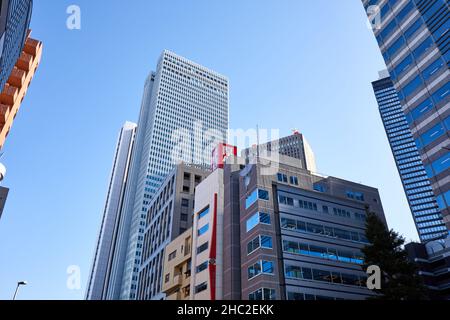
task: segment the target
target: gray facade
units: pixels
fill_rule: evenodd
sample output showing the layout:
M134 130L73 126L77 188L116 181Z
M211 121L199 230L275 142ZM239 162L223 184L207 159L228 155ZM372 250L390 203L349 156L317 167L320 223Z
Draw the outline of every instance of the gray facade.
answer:
M114 249L116 245L118 228L120 224L123 201L125 191L128 181L128 175L134 143L136 130L136 124L128 122L122 127L119 135L107 197L93 261L86 294L86 300L100 300L105 299L106 294L105 289L108 283Z
M162 293L163 269L165 249L168 244L182 234L187 230L192 227L192 218L194 206L195 190L196 186L202 182L211 172L200 167L192 165L180 164L168 176L160 187L150 203L144 230L144 235L142 253L142 262L139 274L137 300L160 300L165 298L165 294Z
M312 172L317 172L317 168L313 151L303 134L296 132L289 136L255 146L243 150L242 155L248 163L257 157L267 157L265 156L273 157L275 153L278 156L284 156L299 160L297 165Z
M362 268L363 260L361 250L367 243L365 236L365 218L368 210L377 214L385 222L381 201L377 189L332 177L324 177L316 175L298 165L292 160L271 164L278 169L278 173L273 175L264 175L266 164L262 167L259 163L247 165L243 170L225 167L225 198L229 203L225 203L224 224L224 298L238 300L278 300L365 299L373 294L366 287L366 275Z

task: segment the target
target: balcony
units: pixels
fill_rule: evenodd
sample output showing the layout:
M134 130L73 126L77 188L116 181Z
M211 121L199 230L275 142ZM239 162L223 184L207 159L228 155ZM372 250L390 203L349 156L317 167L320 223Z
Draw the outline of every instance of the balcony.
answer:
M0 104L0 126L3 127L3 126L6 122L10 114L10 106L2 104Z
M26 78L26 74L25 71L22 70L17 68L18 67L14 67L14 68L12 71L8 80L8 83L15 87L20 88L22 87L24 83Z
M0 95L0 102L3 104L10 105L10 106L14 105L15 102L17 98L19 91L19 89L18 88L7 83L4 88L3 92Z

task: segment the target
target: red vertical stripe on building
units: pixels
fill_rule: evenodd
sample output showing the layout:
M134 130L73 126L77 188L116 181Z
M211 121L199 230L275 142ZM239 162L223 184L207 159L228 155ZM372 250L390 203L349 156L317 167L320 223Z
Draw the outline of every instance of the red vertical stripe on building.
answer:
M214 195L214 208L213 213L212 230L212 234L210 254L209 259L210 259L209 272L210 280L211 298L212 302L216 300L216 254L217 250L216 249L217 243L216 239L217 235L217 214L218 196L216 192Z

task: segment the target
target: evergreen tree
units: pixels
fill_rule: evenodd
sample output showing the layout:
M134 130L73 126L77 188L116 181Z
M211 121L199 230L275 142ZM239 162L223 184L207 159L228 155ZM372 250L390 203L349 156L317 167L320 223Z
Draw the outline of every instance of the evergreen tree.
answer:
M380 267L382 276L381 283L381 290L375 290L379 295L373 299L390 300L424 300L428 299L427 289L424 284L421 278L417 273L417 268L415 264L409 260L407 253L404 248L405 239L392 230L388 230L385 225L377 215L373 213L368 214L366 229L366 236L370 244L365 247L362 251L365 256L365 268L374 265Z

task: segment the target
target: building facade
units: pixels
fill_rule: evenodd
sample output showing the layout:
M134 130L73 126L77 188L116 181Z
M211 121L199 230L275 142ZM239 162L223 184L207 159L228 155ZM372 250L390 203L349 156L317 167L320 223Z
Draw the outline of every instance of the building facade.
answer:
M447 0L363 0L364 7L374 21L374 33L385 61L416 144L433 188L436 199L448 230L450 226L450 160L449 138L450 118L450 78L449 61L450 57L449 46L450 7Z
M142 253L138 281L137 300L160 300L166 297L163 291L163 287L165 283L164 264L165 255L167 251L166 247L175 239L192 227L195 191L198 186L210 173L201 166L178 164L167 177L150 202L148 213L144 228Z
M239 212L233 212L238 206L231 206L225 212L225 216L234 217L234 224L239 215L239 235L234 232L224 234L224 246L230 250L223 255L232 261L224 275L224 298L243 300L278 300L365 299L373 294L366 287L366 275L362 268L363 258L361 250L367 243L365 236L365 220L367 211L375 212L385 222L380 198L377 189L336 178L318 176L285 160L274 165L280 171L274 175L264 175L260 164L249 165L239 172ZM237 244L240 244L239 257L229 257L236 253ZM232 181L235 177L225 184L238 186Z
M0 3L0 91L2 91L10 76L18 59L22 53L25 42L28 36L28 31L30 24L32 12L33 2L32 0L2 0Z
M163 271L164 279L162 286L162 291L165 295L167 300L190 300L191 284L191 268L192 232L192 228L190 228L166 246Z
M36 72L40 62L42 54L42 44L40 41L30 38L29 33L24 45L23 50L9 74L7 80L3 86L3 90L0 95L0 149L3 147L10 130L31 82Z
M366 274L362 267L363 263L362 249L368 242L365 236L366 216L368 211L375 213L386 223L378 190L367 186L332 177L319 176L304 168L296 158L281 156L279 162L270 164L278 171L274 174L266 174L267 160L253 162L228 154L224 165L216 168L196 189L192 233L190 300L307 300L338 299L361 300L374 295L366 286Z
M152 200L166 177L177 163L182 162L210 167L212 148L219 142L226 141L228 125L228 81L226 77L169 51L164 51L158 63L156 71L151 73L146 82L138 125L136 144L133 159L130 185L127 190L124 206L124 216L121 234L113 264L112 279L108 289L108 299L137 299L138 274L142 262L144 234L148 211Z
M134 145L137 125L130 122L126 122L120 131L118 139L107 197L102 220L91 269L86 296L86 300L100 300L105 299L105 288L107 288L108 278L111 266L111 261L116 243L118 228L120 224L122 207L126 188L128 181L128 175L131 162L131 157Z
M425 244L413 243L406 245L406 250L408 253L410 259L417 264L419 270L419 274L423 279L425 284L429 289L431 299L436 300L450 300L450 238L432 241Z
M296 131L291 136L283 137L279 139L265 143L246 149L242 152L242 156L249 162L256 158L258 156L263 157L264 155L273 157L274 154L286 156L300 160L300 166L312 172L317 172L317 168L314 153L310 145L304 136L304 135Z
M398 95L390 77L388 76L373 82L373 87L378 104L381 117L396 163L405 192L421 241L425 242L446 236L448 232L441 213L436 201L435 195L418 149L416 145L407 120L398 97Z

